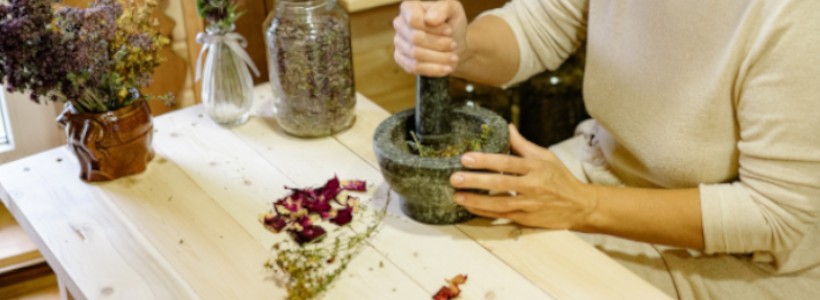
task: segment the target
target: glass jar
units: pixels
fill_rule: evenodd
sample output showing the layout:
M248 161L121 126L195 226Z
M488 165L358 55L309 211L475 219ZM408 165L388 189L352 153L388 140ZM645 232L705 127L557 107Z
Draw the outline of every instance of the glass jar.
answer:
M356 98L354 84L350 32L349 15L333 0L278 0L269 25L266 29L266 37L271 87L274 95L274 110L278 123L287 133L301 137L313 137L326 136L346 129L353 123Z
M253 102L253 81L245 59L241 55L247 55L240 47L244 47L246 42L239 34L233 33L234 25L227 28L221 28L217 26L208 26L206 30L207 34L198 36L198 40L209 50L206 57L202 76L201 97L208 116L216 123L227 126L233 126L245 123L248 119ZM235 43L234 48L228 43ZM240 50L244 53L236 53Z
M547 147L573 136L576 126L584 120L590 118L585 108L582 94L585 57L585 46L583 45L555 71L546 71L533 77L520 85L520 131L523 136L533 142L542 146Z

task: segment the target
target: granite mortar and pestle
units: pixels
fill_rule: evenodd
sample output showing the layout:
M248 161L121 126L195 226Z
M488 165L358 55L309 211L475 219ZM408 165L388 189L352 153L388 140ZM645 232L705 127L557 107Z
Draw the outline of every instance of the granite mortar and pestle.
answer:
M484 108L467 106L453 107L449 92L449 79L445 77L437 78L417 76L416 107L395 114L389 117L378 126L374 135L374 150L384 178L389 185L400 197L400 205L403 212L411 218L417 221L430 224L452 224L470 220L474 216L452 200L455 190L448 181L453 172L466 169L460 164L460 156L446 158L430 157L422 157L411 148L410 143L414 141L410 132L413 131L422 145L436 147L451 145L480 137L482 132L481 125L486 124L490 127L491 133L488 140L482 144L480 152L507 153L509 149L509 134L506 121L493 111Z

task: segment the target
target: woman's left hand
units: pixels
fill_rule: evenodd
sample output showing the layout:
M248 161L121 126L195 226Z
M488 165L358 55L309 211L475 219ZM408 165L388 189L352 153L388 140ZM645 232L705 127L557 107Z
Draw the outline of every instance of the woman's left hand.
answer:
M495 171L501 173L471 172L457 172L451 175L450 182L456 189L473 189L515 192L510 194L490 195L462 192L457 192L454 197L455 202L462 205L474 214L492 218L505 218L523 225L555 229L575 229L582 228L597 205L592 189L575 178L551 151L526 140L513 125L509 125L511 150L519 156L473 152L462 155L461 164L470 169Z

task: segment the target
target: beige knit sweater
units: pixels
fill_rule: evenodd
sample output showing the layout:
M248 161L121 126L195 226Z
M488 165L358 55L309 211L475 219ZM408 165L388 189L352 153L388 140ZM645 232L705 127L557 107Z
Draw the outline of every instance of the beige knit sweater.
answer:
M609 168L624 183L630 186L676 188L700 186L706 254L733 253L773 274L781 274L815 268L820 262L820 68L820 0L646 0L518 0L490 13L503 18L513 29L520 49L521 61L517 75L506 85L512 85L546 69L554 69L586 39L587 45L584 92L586 108L603 129L596 139Z

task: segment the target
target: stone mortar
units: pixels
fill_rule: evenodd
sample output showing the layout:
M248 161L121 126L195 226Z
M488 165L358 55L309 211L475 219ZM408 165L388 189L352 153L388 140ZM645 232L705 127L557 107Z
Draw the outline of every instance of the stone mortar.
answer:
M384 178L393 190L400 195L400 203L402 211L414 220L430 224L452 224L470 220L474 216L453 201L454 189L449 182L449 177L453 172L466 169L460 164L460 157L444 158L423 157L413 153L407 142L412 140L409 133L414 127L414 109L409 109L390 116L377 127L374 136L374 150ZM451 142L475 139L480 136L482 123L491 127L491 134L488 141L482 145L482 152L505 153L509 151L509 134L505 120L493 111L476 107L461 107L452 110L451 123L452 133L449 138Z

